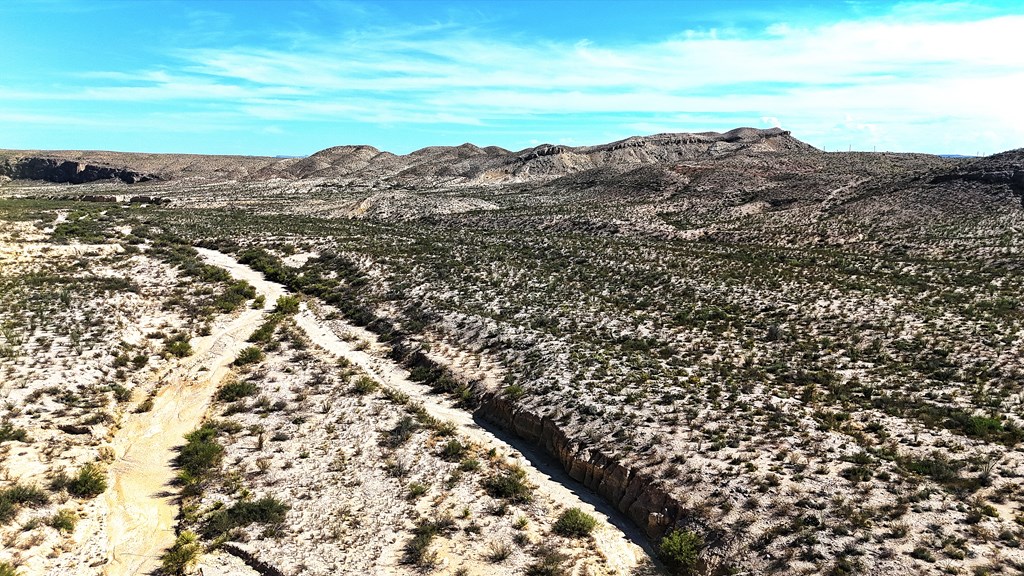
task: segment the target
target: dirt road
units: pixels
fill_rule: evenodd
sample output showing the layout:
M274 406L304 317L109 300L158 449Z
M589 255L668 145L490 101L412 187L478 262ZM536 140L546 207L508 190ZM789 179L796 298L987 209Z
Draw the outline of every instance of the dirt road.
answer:
M247 345L245 340L262 322L266 310L247 309L216 325L212 335L192 339L193 355L176 364L159 376L161 384L150 411L126 416L112 443L115 458L110 470L110 487L104 495L107 511L108 562L103 572L110 576L148 574L159 565L159 556L175 541L174 528L178 507L175 500L176 488L171 484L177 473L172 465L175 449L183 444L183 436L200 425L217 388L239 351ZM268 310L284 291L279 285L263 282L262 277L250 270L259 280L253 283L266 300ZM217 265L216 253L203 255ZM245 279L243 274L236 274L236 278Z

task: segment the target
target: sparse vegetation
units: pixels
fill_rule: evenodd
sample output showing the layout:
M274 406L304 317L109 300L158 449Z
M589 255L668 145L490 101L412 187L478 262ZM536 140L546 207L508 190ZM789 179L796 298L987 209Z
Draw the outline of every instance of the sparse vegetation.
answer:
M164 553L161 558L161 566L162 570L165 574L176 575L185 574L191 566L195 564L202 550L202 547L194 533L184 531L178 535L173 546Z
M23 506L39 506L47 503L49 500L48 496L40 489L36 487L16 483L5 488L0 489L0 524L5 524L13 520L19 509Z
M577 538L589 536L596 526L597 522L595 518L578 508L569 508L560 514L552 529L558 534L565 536Z
M366 188L326 185L305 189L298 203L291 182L248 182L198 187L182 195L170 181L151 184L176 198L172 208L139 209L79 202L21 199L0 201L0 236L19 246L12 229L53 250L38 253L32 267L0 265L0 378L6 399L0 433L7 459L18 462L21 441L51 464L29 483L96 457L121 422L153 407L154 376L191 353L191 337L219 333L223 315L254 296L254 308L267 304L247 286L203 261L190 243L230 253L294 293L251 327L250 348L238 358L244 377L221 385L214 410L224 423L198 429L178 457L184 498L182 523L211 541L240 534L269 555L315 554L338 561L327 545L315 550L278 521L262 522L255 494L278 494L303 514L315 509L331 520L324 537L359 549L369 532L407 549L410 564L431 566L442 532L449 549L534 574L584 573L606 542L550 539L574 554L535 548L537 536L584 534L534 510L527 475L424 405L434 401L482 408L482 418L515 415L514 427L542 447L589 458L573 475L608 489L622 475L647 478L671 505L652 510L652 520L696 530L669 531L657 549L675 573L854 573L878 571L896 561L933 575L965 562L986 571L995 557L1004 571L1023 565L1020 363L1022 219L1018 195L1009 185L953 178L959 173L997 174L992 159L956 161L913 156L798 153L770 156L736 152L651 166L561 174L557 181L428 189L413 181L391 198L393 213L375 212ZM49 524L56 516L40 502L4 496L0 504L5 540L43 558L19 523ZM318 317L352 347L373 355L373 378L362 364L330 361L297 324ZM394 521L417 508L466 512L447 526L395 537ZM398 363L443 399L403 394L380 369ZM371 208L359 218L324 217L364 202ZM81 469L50 484L70 491ZM331 487L324 495L302 483L313 477ZM464 200L487 209L448 210ZM44 367L64 381L33 377ZM244 210L224 201L244 193ZM291 318L302 302L311 317ZM368 508L352 508L350 498L363 498Z
M98 465L94 463L87 463L79 469L77 473L67 481L65 487L70 494L82 498L91 498L103 493L107 487L107 483L106 472Z
M526 479L526 472L521 467L512 467L504 471L495 474L485 479L483 485L488 494L496 498L506 499L515 502L529 502L532 498L532 489Z
M224 402L232 402L254 395L258 389L254 383L235 379L229 379L219 388L216 396L217 400Z
M676 529L670 532L660 540L658 548L659 557L668 569L674 574L680 576L687 576L697 573L699 556L700 552L704 545L702 538L694 532Z

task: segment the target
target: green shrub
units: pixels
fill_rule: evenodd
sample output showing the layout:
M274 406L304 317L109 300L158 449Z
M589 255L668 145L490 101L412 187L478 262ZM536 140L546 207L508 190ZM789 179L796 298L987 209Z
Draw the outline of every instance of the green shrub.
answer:
M178 333L165 342L165 354L173 357L182 358L190 356L193 352L188 336L182 333Z
M0 426L0 443L8 441L15 441L28 442L28 436L26 430L19 428L15 428L11 423L4 421Z
M134 411L136 413L145 413L151 411L154 405L154 399L151 395L138 405Z
M515 384L504 387L504 394L511 400L517 400L522 397L525 393L525 389L521 385Z
M87 463L81 468L75 476L68 481L66 488L70 494L78 497L87 498L94 497L102 493L106 490L107 486L106 474L96 463Z
M237 502L229 508L221 508L211 515L205 524L204 535L213 538L226 533L233 529L246 526L253 523L270 524L279 524L283 522L289 506L271 496L254 501L245 501Z
M416 525L413 538L405 545L402 563L413 564L422 568L431 566L437 561L437 554L429 550L430 544L435 536L441 533L450 532L454 526L454 521L447 517L431 521L421 520Z
M215 308L224 313L229 313L235 310L247 300L256 297L255 288L245 281L236 281L231 283L223 293L214 300L213 304Z
M173 546L165 552L161 558L161 563L162 571L167 574L177 575L184 574L188 568L196 562L201 551L201 546L198 541L198 537L193 532L183 531L177 538Z
M217 429L208 422L200 428L186 435L186 443L181 449L176 459L177 465L192 478L199 479L205 478L216 465L217 467L223 457L224 449L216 440Z
M409 483L408 490L408 499L412 500L420 497L427 493L428 489L428 486L417 482Z
M7 562L0 562L0 576L21 576L21 573L11 564Z
M467 451L467 447L458 440L456 439L450 439L442 448L441 453L441 457L449 462L453 462L461 460L463 456Z
M298 312L300 301L298 297L294 296L282 296L277 299L276 304L275 312L283 314L294 314Z
M658 549L659 557L672 574L679 576L690 576L696 573L699 554L703 546L703 539L694 532L682 530L674 530L661 539Z
M126 402L130 400L132 396L132 391L119 384L113 384L111 388L114 397L117 402Z
M48 524L52 527L62 532L73 532L77 520L77 516L73 510L63 509L54 514L48 521Z
M252 395L257 391L257 387L255 383L236 380L232 379L222 385L218 391L216 396L217 400L224 402L232 402Z
M501 498L516 502L529 502L532 498L532 489L527 482L525 470L517 466L486 478L483 482L484 487L488 494L496 498Z
M280 321L281 317L277 315L271 315L263 324L248 337L247 341L253 343L262 343L266 344L271 342L275 331Z
M360 376L353 382L353 390L357 393L361 395L372 393L378 389L378 385L376 381L367 376Z
M17 483L9 487L0 490L0 524L5 524L14 518L19 508L24 505L33 506L39 506L47 503L49 499L45 492L39 488L34 486L28 486Z
M411 416L405 415L399 421L393 429L389 431L382 441L382 444L394 448L400 446L410 439L414 433L418 430L420 426Z
M584 537L589 535L597 525L597 520L593 517L579 509L574 507L563 512L559 517L553 526L553 530L558 534L570 537Z
M258 362L264 358L264 354L261 349L255 346L249 346L242 350L234 361L234 365L238 366L242 366Z

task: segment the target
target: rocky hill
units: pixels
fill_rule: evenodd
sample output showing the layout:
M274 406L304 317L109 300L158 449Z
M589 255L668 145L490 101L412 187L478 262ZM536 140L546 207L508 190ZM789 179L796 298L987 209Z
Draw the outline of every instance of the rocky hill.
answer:
M546 144L515 152L496 147L481 148L469 143L454 147L432 146L404 155L397 155L368 146L339 146L326 149L305 158L286 158L74 151L0 151L0 174L13 179L39 180L62 183L78 183L115 179L130 183L156 179L173 180L200 178L213 181L323 178L337 180L349 185L421 187L542 181L595 169L626 171L644 165L788 152L817 153L816 149L792 137L789 132L778 129L739 128L722 134L713 132L694 134L681 133L636 137L597 146L575 147Z

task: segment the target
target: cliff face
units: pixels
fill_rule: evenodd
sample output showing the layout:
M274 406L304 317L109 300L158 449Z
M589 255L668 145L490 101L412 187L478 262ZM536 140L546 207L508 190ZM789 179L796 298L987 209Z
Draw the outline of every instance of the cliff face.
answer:
M0 175L6 176L12 179L45 181L49 182L78 184L103 180L117 180L130 184L152 180L154 176L125 168L120 168L90 164L84 162L38 157L25 157L23 158L9 158L0 165Z
M657 539L686 515L685 508L652 477L632 468L609 456L575 441L550 417L541 417L528 410L519 408L510 400L498 394L491 393L479 398L480 403L476 414L514 433L521 438L539 446L557 460L570 477L592 490L613 505L646 533L649 538Z
M1024 201L1024 149L1017 149L970 161L959 169L935 176L932 180L931 184L938 184L952 182L977 183L995 185L1004 185Z

